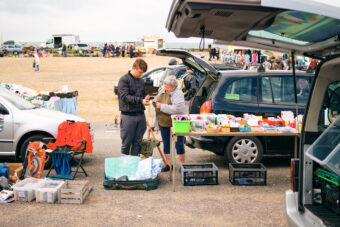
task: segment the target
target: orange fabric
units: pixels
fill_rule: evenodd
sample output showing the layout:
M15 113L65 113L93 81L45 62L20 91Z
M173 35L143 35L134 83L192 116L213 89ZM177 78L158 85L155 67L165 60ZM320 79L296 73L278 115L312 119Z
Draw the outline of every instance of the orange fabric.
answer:
M88 125L88 123L84 122L75 122L63 121L58 127L58 134L55 143L51 143L47 144L47 147L52 150L55 150L57 146L63 146L67 145L72 147L71 151L72 150L76 150L79 146L81 141L86 140L86 148L85 152L88 153L92 153L93 149L93 146L91 137Z
M28 148L29 152L28 157L28 169L32 171L36 169L37 168L37 172L34 173L33 177L38 178L42 178L42 172L44 169L46 157L45 154L45 149L42 148L43 144L40 142L30 142ZM40 158L41 162L41 166L38 165L37 167L33 165L34 163L31 161L35 158ZM40 162L36 163L36 164L40 164L38 163Z

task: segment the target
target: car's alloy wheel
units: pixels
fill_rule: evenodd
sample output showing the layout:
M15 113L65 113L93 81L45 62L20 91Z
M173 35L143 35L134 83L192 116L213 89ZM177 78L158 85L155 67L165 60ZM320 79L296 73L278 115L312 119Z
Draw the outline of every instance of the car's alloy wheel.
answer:
M255 137L233 137L229 142L225 151L225 157L229 162L234 163L255 163L259 162L262 158L263 154L263 150L262 145L259 139Z

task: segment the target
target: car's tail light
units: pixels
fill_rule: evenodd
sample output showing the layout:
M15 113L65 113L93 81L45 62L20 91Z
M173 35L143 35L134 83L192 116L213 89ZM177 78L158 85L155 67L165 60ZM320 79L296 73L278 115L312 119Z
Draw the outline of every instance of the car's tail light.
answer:
M207 101L205 102L204 102L200 109L200 113L202 114L203 113L211 113L212 105L212 101Z
M291 159L291 189L293 192L297 192L298 190L299 174L299 159Z

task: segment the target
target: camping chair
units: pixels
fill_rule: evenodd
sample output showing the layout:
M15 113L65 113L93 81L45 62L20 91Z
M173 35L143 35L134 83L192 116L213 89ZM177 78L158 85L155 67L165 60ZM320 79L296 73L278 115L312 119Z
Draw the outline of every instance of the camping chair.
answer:
M74 179L78 173L82 173L89 176L82 165L83 158L85 153L92 153L93 148L92 141L89 129L88 124L85 122L63 121L58 127L58 133L55 142L51 142L46 145L49 149L51 154L52 163L46 177L61 179ZM57 175L50 176L51 171L53 167L55 168ZM74 170L72 169L71 164L72 162L76 162L76 166ZM78 155L79 156L78 160L74 157ZM69 170L65 174L65 169ZM66 164L66 168L62 169L64 168ZM58 165L61 164L62 166Z

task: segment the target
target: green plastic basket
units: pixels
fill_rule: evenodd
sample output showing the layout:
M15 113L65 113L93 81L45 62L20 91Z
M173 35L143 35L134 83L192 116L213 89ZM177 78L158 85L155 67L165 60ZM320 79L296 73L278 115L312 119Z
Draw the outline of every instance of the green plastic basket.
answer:
M340 186L340 177L335 174L334 174L330 172L319 168L318 171L318 177L332 183L337 186Z
M191 130L191 126L190 128L191 122L192 121L173 121L174 133L189 133Z

